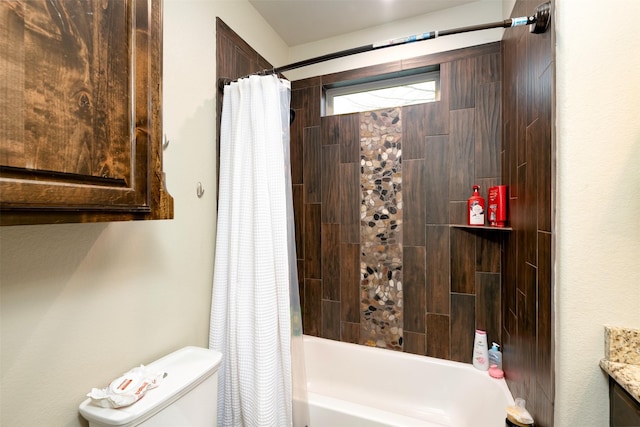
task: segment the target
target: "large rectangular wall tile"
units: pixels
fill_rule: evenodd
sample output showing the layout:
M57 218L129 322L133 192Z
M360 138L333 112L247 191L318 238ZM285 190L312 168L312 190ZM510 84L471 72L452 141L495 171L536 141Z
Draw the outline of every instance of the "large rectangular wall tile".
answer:
M341 328L340 315L340 302L336 301L322 300L322 327L321 336L324 338L336 340L340 340L341 333L340 328Z
M523 230L525 223L526 225L525 210L525 202L526 190L525 186L526 180L526 168L527 164L524 163L515 168L515 175L509 187L510 192L509 209L509 221L514 230L518 232Z
M537 346L536 370L538 383L548 398L553 396L553 347L554 349L552 322L553 305L552 290L552 274L551 255L552 247L551 234L544 232L538 232L538 256L539 262L537 280Z
M425 319L426 295L425 278L425 246L403 246L403 253L404 282L403 286L404 302L403 322L405 331L424 333L425 327L424 321Z
M519 197L521 204L521 223L522 227L519 231L523 233L523 252L521 252L524 261L533 265L537 264L536 256L537 234L538 221L537 217L538 209L538 198L537 177L539 173L536 166L536 152L538 151L534 144L538 141L537 135L538 130L537 121L527 127L527 161L521 168L524 173L524 181L521 186L525 191Z
M322 83L321 77L317 76L291 82L292 93L291 100L291 108L298 109L303 109L305 108L304 104L305 100L302 92L297 92L297 91L308 88L315 87L320 87Z
M338 223L340 215L340 186L339 175L340 171L339 156L339 145L326 145L321 148L322 156L321 191L322 211L322 223Z
M476 328L484 330L487 332L489 344L494 341L501 345L501 298L500 275L496 273L476 273Z
M534 396L536 384L535 373L535 347L536 343L535 330L535 296L526 297L520 290L517 294L518 304L517 335L517 346L516 353L518 361L517 370L511 372L511 376L517 376L519 381L522 394L529 396ZM505 376L509 376L509 372L505 372Z
M306 126L320 126L321 116L320 112L321 108L322 87L318 84L317 85L309 86L298 90L298 98L299 100L294 108L301 108L304 112L304 121Z
M339 115L340 121L340 161L343 163L358 163L360 160L360 149L359 128L360 122L358 113Z
M303 184L303 171L304 167L303 144L303 125L302 120L295 120L290 126L290 163L292 184ZM302 110L296 110L296 116L301 115Z
M476 83L479 84L494 82L501 82L502 76L502 56L499 52L485 55L477 57L476 66Z
M335 83L339 83L357 80L377 75L383 75L400 71L402 67L400 60L382 64L378 64L372 68L376 69L372 71L371 67L359 68L330 74L322 76L322 83L326 85L331 85Z
M462 229L450 228L450 244L451 286L451 292L471 294L475 294L475 261L476 237L473 233Z
M303 321L303 325L304 333L308 335L317 336L321 336L322 318L322 307L321 302L322 284L322 280L312 279L305 279L304 292Z
M439 52L434 54L428 54L420 56L408 58L402 60L402 70L406 70L414 68L433 66L439 64L441 65L462 58L470 58L495 53L499 53L501 49L501 42L493 42L467 48Z
M426 338L425 333L421 333L409 332L405 330L404 333L404 343L403 341L404 348L404 352L422 355L426 355Z
M502 178L501 184L512 183L515 181L516 162L512 160L515 156L515 150L513 146L504 142L502 147L503 151ZM502 134L503 141L516 138L515 125L515 120L503 119ZM509 187L509 197L514 197L513 189ZM503 103L506 96L503 93ZM505 113L503 110L503 116Z
M340 296L340 225L336 224L322 224L322 277L323 281L322 298L327 300L340 301Z
M304 235L305 237L304 248L305 270L306 278L322 279L322 259L321 240L322 236L321 229L321 204L305 204Z
M361 200L360 177L360 167L359 163L342 163L339 165L340 177L339 193L340 195L340 213L339 222L342 224L341 237L343 243L360 243L360 218Z
M425 189L426 185L425 180L425 163L424 159L408 160L403 159L402 170L403 202L403 243L407 246L424 246L425 242L425 224L426 212Z
M304 221L305 217L304 210L304 190L302 185L293 185L292 192L294 215L295 236L296 250L296 255L297 259L304 259L304 247L305 243L304 226Z
M450 103L450 109L453 110L471 108L475 107L475 79L474 77L476 62L475 58L467 58L453 61L451 62L451 83L450 88L451 92Z
M521 268L520 279L524 283L519 288L517 294L517 329L518 351L520 355L521 366L520 373L523 380L523 387L527 394L533 396L535 384L535 361L536 355L537 323L536 319L537 313L537 270L534 266L525 263Z
M218 37L216 37L217 51L216 65L217 69L217 78L233 78L236 73L240 73L242 70L236 69L239 65L234 60L236 47L233 39L224 34L227 30L221 24L218 20L217 25Z
M449 133L449 124L451 73L451 62L445 62L440 64L440 100L435 102L426 104L425 107L426 120L425 125L425 135L429 136L444 135Z
M503 319L503 327L502 336L503 340L502 344L503 358L503 369L506 373L508 369L512 372L517 372L516 364L517 358L516 354L517 344L517 327L516 329L517 319L515 313L509 309L504 318ZM511 380L507 376L508 381ZM511 390L515 393L515 390Z
M501 139L501 86L499 82L480 85L477 89L475 115L476 130L475 153L475 176L478 178L499 177L501 173L500 155L502 142Z
M535 413L536 426L545 427L553 427L554 423L554 406L553 399L547 396L544 389L538 384L535 394L535 400L533 403L531 413Z
M360 339L360 325L358 320L358 323L345 322L341 322L341 341L349 343L358 344Z
M322 157L320 127L309 127L304 129L303 134L303 157L304 161L303 178L305 193L305 203L321 203L321 184L322 178L321 174L322 168L321 155Z
M355 163L359 162L359 138L358 134L359 118L358 114L326 116L321 118L322 145L335 145L337 148L337 159L332 159L332 161L344 163L350 162Z
M519 328L517 315L514 314L513 325L509 339L505 344L503 348L503 367L511 392L517 396L522 396L528 394L524 382L529 380L529 374L525 372L524 357L531 357L525 354L526 351L533 351L533 347L523 348L523 341L519 335L518 330ZM516 291L517 305L524 305L525 296L520 292Z
M476 271L491 273L500 273L501 253L501 247L503 239L503 233L490 230L478 230L477 235L480 237L477 239L476 252Z
M450 161L449 142L449 137L447 135L427 137L425 147L425 180L424 187L426 210L426 224L449 224L449 185L450 175L449 171L451 167Z
M427 103L419 104L402 107L402 112L404 128L403 129L403 160L418 159L424 159L424 151L426 108Z
M517 138L514 142L517 148L516 152L518 165L526 162L525 154L526 146L526 142L524 137L526 132L527 120L527 106L530 101L527 97L528 92L527 89L528 84L527 79L527 67L525 66L526 56L526 34L523 33L516 41L517 45L515 56L517 66L514 70L515 74L515 95L518 106L514 111Z
M450 334L450 319L448 315L432 314L431 313L426 315L426 330L427 342L426 355L432 357L446 359L450 359L450 343L451 339Z
M322 145L339 145L341 140L340 138L341 134L341 120L339 115L329 115L327 116L321 117L321 125L322 141Z
M552 118L551 113L553 68L549 67L541 76L539 82L541 94L541 103L537 137L538 135L537 148L537 167L539 171L546 171L553 170L553 146L551 130L552 126ZM551 173L539 173L537 176L537 193L539 202L537 206L538 229L544 231L551 232L552 222L552 209L551 204L553 188L553 179Z
M429 136L449 135L449 120L450 116L449 111L449 106L448 102L442 101L436 101L436 102L425 104L425 131L424 135Z
M451 360L470 363L472 359L473 344L475 331L475 296L471 295L459 294L451 293L451 314L450 318L451 326Z
M312 77L294 81L291 82L292 89L291 106L294 108L303 108L303 104L302 104L304 100L300 97L293 96L295 91L306 88L313 87L319 87L322 83L322 79L319 75L314 77Z
M450 219L449 222L450 224L465 225L468 223L467 200L461 201L451 201L449 204L449 215ZM469 196L471 196L472 192L469 192Z
M304 276L304 261L299 259L296 263L297 265L297 273L298 287L300 303L301 310L304 310L305 305L304 298L305 281Z
M449 196L451 200L462 200L466 201L471 195L473 186L475 179L474 173L475 169L474 164L475 130L475 113L474 109L461 109L463 110L451 111L450 122L450 177Z
M426 275L426 311L430 313L445 314L450 314L450 257L449 252L450 238L448 226L426 226L426 233L425 269Z
M516 250L515 242L516 238L513 233L508 233L504 238L503 249L501 255L502 292L502 297L503 313L505 316L508 310L516 313L516 300L515 292L517 279L516 257L512 256Z
M340 298L341 304L341 319L347 322L356 323L360 322L360 244L341 244L340 249Z

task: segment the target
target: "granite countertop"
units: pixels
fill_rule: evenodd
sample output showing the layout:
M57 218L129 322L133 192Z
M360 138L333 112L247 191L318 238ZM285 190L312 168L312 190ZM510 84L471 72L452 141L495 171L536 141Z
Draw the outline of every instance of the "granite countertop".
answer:
M614 327L605 327L605 356L600 362L600 367L628 392L633 397L640 403L640 330Z

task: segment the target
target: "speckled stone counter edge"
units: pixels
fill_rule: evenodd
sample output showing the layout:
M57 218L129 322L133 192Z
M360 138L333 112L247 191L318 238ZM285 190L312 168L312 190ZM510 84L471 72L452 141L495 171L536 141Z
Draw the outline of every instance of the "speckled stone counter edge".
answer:
M640 330L605 326L605 358L600 361L600 367L606 372L640 403Z
M634 398L640 403L640 365L633 365L616 362L612 362L602 359L600 362L600 367L614 379L619 384Z
M640 329L633 329L605 326L605 359L612 362L640 365Z

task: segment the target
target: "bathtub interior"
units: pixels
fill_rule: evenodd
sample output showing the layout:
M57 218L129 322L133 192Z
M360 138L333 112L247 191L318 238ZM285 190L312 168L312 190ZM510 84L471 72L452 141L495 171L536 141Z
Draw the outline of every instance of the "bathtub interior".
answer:
M435 427L452 426L450 419L444 415L436 419L430 416L430 420L412 417L407 415L382 409L337 399L327 396L310 393L309 400L310 427L426 427Z
M393 414L400 414L423 423L418 425L456 426L499 425L504 422L507 406L514 402L504 380L497 380L488 376L487 372L477 370L472 365L359 345L305 336L305 359L307 372L308 390L312 396L324 396L339 401L344 401Z

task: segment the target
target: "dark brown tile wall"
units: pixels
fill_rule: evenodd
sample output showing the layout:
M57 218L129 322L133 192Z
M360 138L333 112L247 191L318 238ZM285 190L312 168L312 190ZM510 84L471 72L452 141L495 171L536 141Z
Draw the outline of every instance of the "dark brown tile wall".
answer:
M507 381L514 396L523 397L538 426L553 427L554 391L552 317L553 308L552 273L553 206L552 202L553 156L554 62L553 19L550 28L545 34L531 34L526 27L515 28L505 32L502 44L503 74L502 119L503 138L502 153L502 180L510 189L510 220L514 230L504 244L502 255L502 314L504 365ZM517 0L511 17L531 15L540 2L529 0Z
M357 114L320 118L322 85L377 74L439 64L442 82L440 102L403 109L406 126L403 166L413 178L404 184L415 198L409 208L418 216L409 218L411 236L405 231L404 267L410 284L408 291L404 351L447 359L469 361L474 327L484 328L503 342L504 366L513 395L525 398L538 426L553 427L554 376L552 323L553 123L554 93L553 28L544 35L530 35L525 27L506 30L503 42L436 54L366 68L293 82L292 105L297 117L291 127L291 149L299 281L305 333L355 343L360 339L359 143ZM514 232L497 234L449 228L449 224L466 221L466 200L473 180L484 188L497 183L509 184L510 198L509 220ZM272 66L221 21L217 22L217 78L235 78ZM324 146L339 145L339 164L330 171L331 177L322 177L322 160L336 161L336 152L323 150ZM530 15L539 1L517 0L512 16ZM324 184L337 191L337 195L322 194ZM331 212L322 210L325 203L331 204ZM219 90L218 103L220 113L222 94ZM423 179L424 191L416 192ZM415 232L424 224L424 233Z
M313 288L305 291L304 323L305 333L357 343L361 327L360 306L360 195L359 114L320 117L320 108L311 116L305 109L314 103L320 105L323 85L357 78L426 65L439 65L441 72L441 98L439 102L402 107L403 273L403 351L466 362L470 362L475 328L487 329L492 339L501 342L501 245L503 232L451 228L450 224L466 223L466 203L474 183L481 184L484 194L489 186L499 183L501 170L501 48L499 42L487 45L413 59L406 65L400 62L293 82L292 104L296 110L296 132L292 134L292 145L303 146L301 186L311 185L311 190L302 190L306 196L295 212L307 212L308 206L320 204L321 218L305 216L295 219L304 222L303 231L305 284ZM307 233L319 226L321 238ZM308 221L319 221L315 226Z
M265 69L272 68L271 64L259 54L225 23L220 19L216 17L216 80L218 84L217 99L217 115L218 119L217 134L217 154L219 151L220 126L219 126L222 108L223 94L223 87L221 83L226 79L231 80ZM292 173L299 173L301 170L293 170ZM219 162L219 156L216 156L217 162Z

